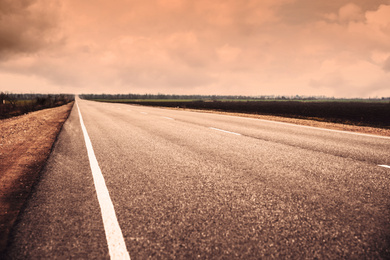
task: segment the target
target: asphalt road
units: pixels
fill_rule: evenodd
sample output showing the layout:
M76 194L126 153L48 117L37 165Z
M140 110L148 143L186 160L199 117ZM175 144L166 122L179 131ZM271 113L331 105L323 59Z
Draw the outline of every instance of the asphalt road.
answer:
M385 259L390 257L390 169L378 165L390 165L390 138L385 138L324 130L260 120L212 114L78 100L78 105L111 199L130 259L257 259L261 258L324 259L354 258ZM6 258L11 259L79 259L86 258L101 259L110 258L107 239L77 107L76 105L63 128L41 178L22 213L14 230Z

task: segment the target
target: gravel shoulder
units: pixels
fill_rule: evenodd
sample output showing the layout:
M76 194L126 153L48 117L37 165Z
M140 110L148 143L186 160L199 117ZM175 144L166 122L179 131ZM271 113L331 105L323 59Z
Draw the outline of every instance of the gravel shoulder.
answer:
M25 201L29 195L34 184L39 178L39 174L47 159L50 154L52 147L63 124L68 117L74 102L58 107L33 112L20 116L0 121L0 200L0 252L4 250L6 246L9 233Z

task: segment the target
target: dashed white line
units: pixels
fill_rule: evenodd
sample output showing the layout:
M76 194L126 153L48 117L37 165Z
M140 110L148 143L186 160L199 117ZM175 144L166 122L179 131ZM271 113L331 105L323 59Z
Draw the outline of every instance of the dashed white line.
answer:
M146 112L139 112L142 114L149 114Z
M102 215L103 223L105 231L110 257L112 259L130 259L129 253L128 253L122 232L119 225L111 199L102 174L93 150L92 144L88 135L85 125L84 125L82 117L78 104L77 105L81 125L85 141L94 182L95 187Z
M390 168L390 166L388 165L378 165L378 166L386 168Z
M231 134L238 135L240 136L241 134L233 132L220 129L212 127L208 127L211 129L223 132Z
M161 117L169 120L175 120L172 118L163 116Z

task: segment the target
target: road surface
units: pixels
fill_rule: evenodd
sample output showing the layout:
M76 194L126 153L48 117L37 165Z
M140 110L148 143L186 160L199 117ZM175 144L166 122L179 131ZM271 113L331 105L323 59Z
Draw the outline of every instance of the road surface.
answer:
M386 259L390 254L390 167L390 138L354 134L240 117L156 108L78 100L61 132L41 177L19 219L6 254L7 259L76 258L111 259L129 257L133 259L248 259L271 258L357 258Z

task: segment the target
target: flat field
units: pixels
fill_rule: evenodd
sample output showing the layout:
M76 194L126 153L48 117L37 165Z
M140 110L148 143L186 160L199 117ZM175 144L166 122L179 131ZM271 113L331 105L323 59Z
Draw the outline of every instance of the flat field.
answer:
M390 101L350 100L298 101L247 101L243 100L239 101L223 100L224 101L214 100L190 100L178 99L174 100L154 99L96 99L95 101L119 103L136 104L150 106L170 107L206 110L263 115L269 115L301 119L307 119L325 122L337 123L361 126L366 126L390 129Z

